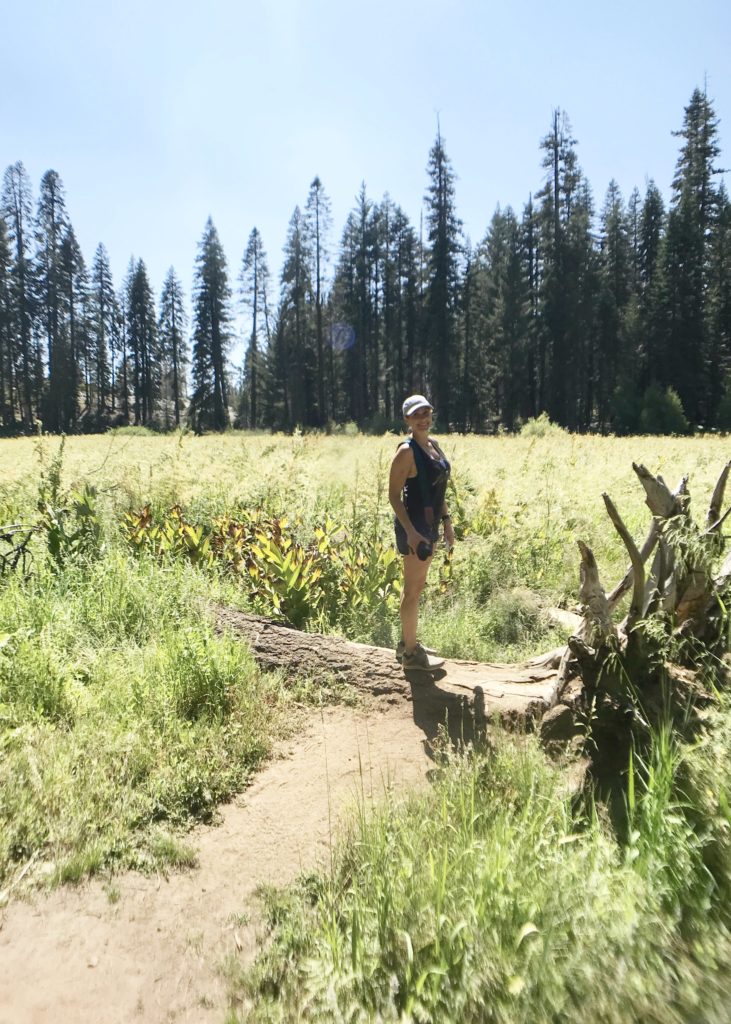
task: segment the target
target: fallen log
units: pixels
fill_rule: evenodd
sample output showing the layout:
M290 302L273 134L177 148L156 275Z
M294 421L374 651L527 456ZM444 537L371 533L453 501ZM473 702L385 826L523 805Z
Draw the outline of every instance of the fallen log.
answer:
M535 722L557 702L558 674L556 667L527 663L509 665L480 663L455 659L446 660L443 667L430 673L405 670L396 660L393 651L336 637L299 631L281 622L219 606L213 610L217 629L229 631L246 640L258 664L266 670L283 670L288 676L342 682L367 695L413 703L414 718L431 738L446 721L452 737L470 740L484 723L496 717L506 724Z

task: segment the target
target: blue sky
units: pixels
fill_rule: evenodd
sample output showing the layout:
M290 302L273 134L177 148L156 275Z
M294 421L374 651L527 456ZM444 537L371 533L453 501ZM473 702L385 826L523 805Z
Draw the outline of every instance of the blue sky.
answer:
M88 263L99 240L108 248L117 287L131 256L144 259L157 295L168 267L174 265L189 296L196 248L209 214L219 230L234 281L251 227L260 229L273 274L278 275L288 222L296 204L304 205L311 180L318 174L333 205L333 249L362 182L375 200L388 191L417 227L427 181L425 168L438 117L456 177L456 208L473 243L481 240L497 204L518 210L542 184L540 144L556 106L567 111L576 137L578 157L600 207L610 178L616 178L625 197L652 177L667 197L678 152L677 130L694 87L706 84L720 121L721 165L731 167L731 6L724 0L690 4L649 0L521 2L376 0L357 5L346 0L210 1L130 0L119 6L99 0L5 2L1 14L3 86L0 96L0 169L22 159L37 193L42 172L53 167L65 183L69 213Z

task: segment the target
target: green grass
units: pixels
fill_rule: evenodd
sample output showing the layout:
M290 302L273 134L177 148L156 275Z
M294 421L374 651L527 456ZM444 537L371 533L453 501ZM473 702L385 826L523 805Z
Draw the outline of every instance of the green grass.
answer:
M213 581L184 563L160 565L149 559L135 559L116 547L97 560L71 561L60 573L46 566L27 582L11 578L0 592L0 620L5 639L0 654L0 878L6 880L33 855L50 865L53 879L75 880L104 868L188 862L174 833L198 820L210 820L218 803L243 787L285 725L282 713L295 693L279 676L262 676L245 646L228 635L217 635L206 611Z
M233 971L231 1020L478 1021L724 1022L731 983L731 710L722 704L690 747L662 729L629 767L625 814L567 800L562 773L548 762L532 737L496 737L492 750L445 753L430 793L358 812L332 854L332 869L285 891L264 894L272 925L271 943L251 975ZM158 516L179 500L194 525L249 507L292 518L298 540L308 544L327 513L361 539L391 536L384 484L395 438L231 435L222 438L160 437L131 430L91 439L0 441L0 524L35 520L40 493L70 507L70 490L92 484L98 493L89 533L51 557L42 531L36 539L30 576L0 579L0 890L21 876L70 884L95 873L130 867L174 870L193 866L196 856L184 837L194 822L214 820L219 803L244 788L286 726L294 704L348 699L326 681L261 675L245 646L212 626L211 601L247 607L234 577L169 557L134 556L122 542L118 517L149 502ZM607 522L599 492L607 489L638 541L650 520L629 464L634 458L672 481L689 470L695 509L702 509L727 455L723 440L577 438L553 433L543 437L451 438L444 444L456 468L451 508L464 535L455 552L450 587L440 588L435 563L422 610L420 636L446 655L490 661L517 660L559 643L544 611L549 604L573 605L578 587L577 537L592 544L607 589L624 573L626 552ZM395 645L399 621L393 596L369 599L329 627L356 640Z
M731 913L725 897L731 872L727 816L689 814L676 786L681 768L701 785L709 781L709 750L671 750L660 737L639 780L628 843L620 843L599 808L575 808L565 794L560 771L548 763L531 736L516 742L498 733L490 753L448 755L433 790L425 797L387 804L369 815L361 807L334 852L332 871L302 879L298 888L265 895L272 930L270 944L254 969L232 981L234 1005L230 1020L283 1021L565 1022L727 1021ZM722 787L728 792L731 758L728 746L722 759ZM721 718L728 730L729 710Z

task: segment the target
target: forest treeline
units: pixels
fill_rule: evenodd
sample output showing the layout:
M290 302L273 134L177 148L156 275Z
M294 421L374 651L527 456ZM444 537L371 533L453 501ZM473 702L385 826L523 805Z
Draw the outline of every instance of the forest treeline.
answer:
M36 202L22 162L6 168L0 202L0 426L6 434L34 430L39 419L49 431L92 431L123 424L220 430L230 426L284 430L354 422L364 429L384 430L400 422L400 402L409 391L429 393L439 413L440 429L484 432L511 429L542 413L569 430L627 433L731 428L731 206L719 163L718 120L706 92L696 89L684 111L669 207L653 180L626 199L612 180L599 210L580 166L568 116L556 109L541 145L544 180L519 213L497 207L483 240L474 247L465 239L455 202L455 175L439 131L429 154L423 220L415 226L388 194L374 202L362 186L335 247L330 203L319 177L289 222L278 289L272 284L261 234L254 227L233 272L210 218L198 246L190 306L172 266L156 299L143 259L131 260L123 283L115 288L106 247L100 243L89 267L75 237L60 176L54 169L44 173ZM245 349L243 368L232 369L228 355L235 341Z

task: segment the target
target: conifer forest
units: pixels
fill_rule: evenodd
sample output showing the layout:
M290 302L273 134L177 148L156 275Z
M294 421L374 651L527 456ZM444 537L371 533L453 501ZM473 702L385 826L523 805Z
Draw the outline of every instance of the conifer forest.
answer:
M289 221L279 282L270 277L264 241L256 227L230 262L210 218L198 243L191 296L172 265L158 292L142 259L131 260L124 281L114 282L108 252L101 241L89 262L76 241L61 175L46 170L36 194L21 160L5 169L0 198L0 430L7 435L36 431L91 432L128 424L163 430L187 425L198 432L236 427L274 430L325 429L347 422L377 433L398 425L403 397L413 391L429 394L438 412L440 431L508 432L541 413L572 432L671 433L731 428L731 201L723 183L718 118L707 93L696 88L678 121L678 155L667 203L654 179L624 197L614 180L598 201L583 171L567 113L555 109L540 145L543 173L520 211L497 205L498 197L485 196L487 232L475 246L466 239L459 219L453 167L439 131L428 155L423 218L415 225L388 193L377 202L362 187L337 239L326 188L317 176ZM242 366L230 362L233 345L244 353Z

